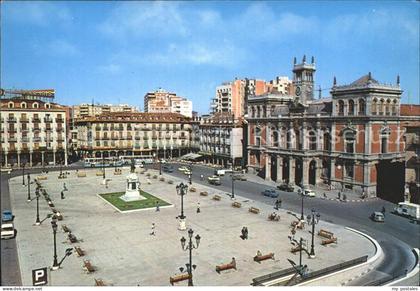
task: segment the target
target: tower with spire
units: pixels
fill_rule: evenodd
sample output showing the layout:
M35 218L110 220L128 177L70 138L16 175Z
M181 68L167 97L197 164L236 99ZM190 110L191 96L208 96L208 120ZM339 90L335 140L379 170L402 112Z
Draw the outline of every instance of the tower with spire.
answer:
M314 57L311 58L311 62L309 63L306 62L306 55L304 55L300 64L296 64L296 58L294 58L293 71L293 86L295 90L295 95L299 100L300 102L304 104L308 101L314 99L314 77L316 69L315 66L315 61Z

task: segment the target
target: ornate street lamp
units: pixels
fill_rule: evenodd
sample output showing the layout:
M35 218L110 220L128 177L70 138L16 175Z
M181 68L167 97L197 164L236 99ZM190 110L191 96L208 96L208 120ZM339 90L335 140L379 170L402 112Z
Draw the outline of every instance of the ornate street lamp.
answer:
M59 267L59 265L57 261L57 257L56 242L56 237L57 227L58 229L57 221L55 217L53 217L51 223L53 231L54 247L54 259L53 263L52 270L57 270Z
M192 182L192 163L190 163L189 168L189 176L188 174L189 179L189 183L191 186Z
M318 223L320 219L320 214L315 212L315 209L311 209L311 214L307 216L307 223L310 225L312 225L312 239L311 248L310 255L309 253L310 258L315 258L314 245L314 241L315 225L318 224Z
M22 163L22 185L25 186L25 163Z
M28 173L27 175L28 189L27 202L30 202L31 201L30 190L30 174Z
M163 160L159 159L160 168L159 169L159 175L162 175L162 161Z
M186 245L186 241L188 241L183 236L180 240L182 249L185 251L189 251L189 263L186 264L187 271L189 275L188 284L188 286L193 286L192 274L192 270L196 268L197 266L192 264L192 249L198 249L201 238L198 234L195 237L196 242L195 246L192 240L193 234L193 230L189 228L188 233L188 239L189 237L188 245Z
M178 217L180 220L179 230L185 230L186 228L185 220L186 216L184 214L183 204L184 194L185 196L188 190L188 185L185 184L181 182L180 184L176 186L176 188L177 194L181 196L181 213Z

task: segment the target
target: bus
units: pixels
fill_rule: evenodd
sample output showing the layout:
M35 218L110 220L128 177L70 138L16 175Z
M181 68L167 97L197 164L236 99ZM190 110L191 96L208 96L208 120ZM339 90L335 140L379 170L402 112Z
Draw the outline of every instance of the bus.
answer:
M116 157L105 157L103 158L85 158L84 161L84 166L85 168L94 167L103 167L103 162L105 167L109 167L114 166L116 161Z
M144 163L148 164L149 163L153 163L153 156L151 155L127 155L125 156L120 156L118 159L123 162L122 163L127 165L132 163L130 162L134 159L136 165L139 165Z

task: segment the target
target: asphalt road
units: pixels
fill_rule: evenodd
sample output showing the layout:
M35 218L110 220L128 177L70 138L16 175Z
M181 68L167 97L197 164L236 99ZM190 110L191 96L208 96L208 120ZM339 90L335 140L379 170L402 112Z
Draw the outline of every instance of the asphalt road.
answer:
M391 213L395 204L382 200L369 200L361 202L343 202L327 200L319 198L308 198L304 197L304 215L309 214L312 208L321 214L321 219L330 222L350 227L361 231L371 236L378 241L382 248L385 255L384 259L380 265L372 272L354 282L360 286L388 275L393 276L402 275L406 270L411 270L415 264L415 258L411 250L413 248L420 248L420 225L411 223L409 219L395 215ZM271 198L261 195L262 190L273 188L268 186L248 181L235 181L234 188L235 195L239 195L246 198L259 201L274 206L275 198ZM301 214L301 197L293 192L284 192L278 190L282 201L282 208L292 211L298 214ZM207 180L201 181L200 176L206 177L213 175L214 169L200 165L193 165L193 173L192 177L193 183L197 183L208 185ZM221 177L221 186L213 186L215 189L219 189L221 193L231 193L232 185L230 175ZM385 223L377 223L368 218L373 211L380 211L384 205L386 209L385 218ZM178 177L184 177L188 182L188 177L177 169L185 164L173 164L175 169L171 175Z
M412 248L420 248L420 225L413 224L407 219L390 213L395 204L380 200L375 200L360 202L350 202L346 203L315 198L304 198L304 213L308 214L313 207L320 215L323 220L357 229L368 234L377 240L383 249L385 256L383 261L374 271L352 283L360 286L388 275L395 276L404 273L406 269L410 270L414 267L415 259L411 251ZM15 240L1 240L1 285L21 285L20 273ZM271 187L248 181L235 181L235 194L250 199L259 201L274 206L275 199L261 195L261 191ZM301 197L294 193L279 191L283 208L301 214ZM7 179L10 178L8 174L1 173L1 209L10 209L10 202ZM193 165L192 183L209 184L205 181L200 181L200 175L207 177L213 174L214 169L199 165ZM372 212L381 210L383 205L386 209L385 223L377 223L372 221L368 218ZM222 185L213 187L223 193L231 193L231 179L228 175L221 178ZM177 170L182 164L173 164L175 169L171 175L189 180L187 176ZM21 171L14 171L11 176L21 175ZM79 165L73 165L71 169L83 168ZM42 169L34 169L30 172L40 172ZM147 167L159 167L156 165L149 165Z

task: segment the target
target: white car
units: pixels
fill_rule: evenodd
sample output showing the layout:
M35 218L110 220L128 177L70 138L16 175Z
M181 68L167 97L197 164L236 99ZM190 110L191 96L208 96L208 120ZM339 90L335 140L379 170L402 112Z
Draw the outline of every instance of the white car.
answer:
M13 223L5 223L1 225L1 239L7 239L14 238L15 236L15 232Z
M184 174L187 175L192 175L192 172L188 169L184 171Z
M315 193L314 191L309 189L305 189L304 192L303 190L304 196L313 197L315 197Z
M183 166L177 169L180 170L178 171L184 172L189 170L187 167Z

